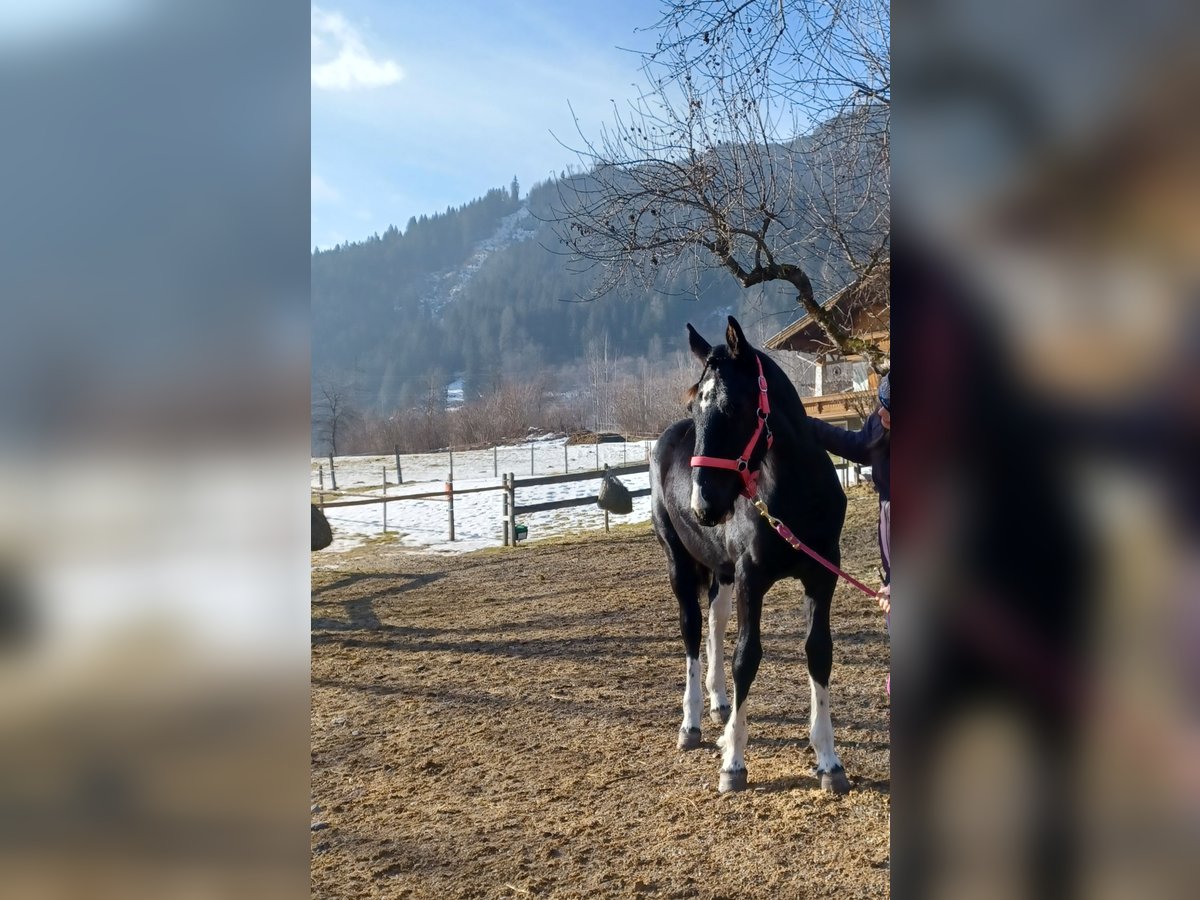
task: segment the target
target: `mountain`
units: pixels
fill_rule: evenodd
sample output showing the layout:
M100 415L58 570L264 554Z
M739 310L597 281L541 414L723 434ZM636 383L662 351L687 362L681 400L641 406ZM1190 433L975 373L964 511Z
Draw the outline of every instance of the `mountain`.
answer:
M595 301L579 302L598 283L599 271L573 271L549 222L564 186L552 179L519 198L516 184L442 213L410 219L403 231L392 225L384 234L312 253L313 376L357 384L356 405L364 411L385 414L417 404L459 376L468 400L499 379L521 377L582 361L590 346L605 345L612 356L655 359L684 346L685 323L690 322L714 340L722 334L727 313L738 315L753 340L762 340L799 316L793 289L781 281L743 290L726 271L708 268L695 259L663 276L652 291L631 286ZM791 258L807 268L821 298L850 280L849 272L828 261L837 257L826 243L798 230L782 233ZM791 148L780 147L781 158L796 158Z

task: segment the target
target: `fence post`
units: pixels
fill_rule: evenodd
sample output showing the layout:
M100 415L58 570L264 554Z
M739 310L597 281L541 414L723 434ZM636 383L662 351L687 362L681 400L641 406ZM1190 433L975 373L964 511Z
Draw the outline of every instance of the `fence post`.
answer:
M403 482L399 449L398 444L394 445L394 446L397 469L397 478L398 484L402 484Z
M452 445L449 449L449 478L452 483L454 476L454 463L453 450Z
M445 483L445 488L447 495L449 519L449 540L454 543L455 539L454 501L453 486L453 481L451 479Z
M599 435L598 432L596 436L595 449L595 466L596 470L600 470L599 453L599 448L600 444L599 439Z
M381 503L382 511L382 530L385 535L387 532L387 506L386 501ZM386 466L383 466L383 482L382 493L385 498L387 494Z
M627 439L623 443L623 464L626 465L628 464L627 448L628 444Z
M323 491L324 485L324 481L323 464L319 464L319 481L320 487Z
M531 477L535 475L535 446L531 441L530 446L530 469Z
M498 448L494 446L493 449L493 466L494 470L493 475L494 477L498 477Z
M502 481L502 538L503 546L510 546L509 523L509 517L508 513L509 509L508 480L506 473Z
M607 509L603 509L605 533L609 533L609 513ZM609 467L605 463L604 470L604 478L601 482L600 491L602 492L604 487L605 481L608 477L608 471Z
M569 474L569 466L568 447L566 443L564 443L564 474Z
M509 533L512 539L512 545L516 546L515 499L515 473L508 473L508 480L507 493L509 498L508 505L508 523Z
M331 451L329 457L330 467L332 488L335 492L337 489L336 476L334 462L334 457Z

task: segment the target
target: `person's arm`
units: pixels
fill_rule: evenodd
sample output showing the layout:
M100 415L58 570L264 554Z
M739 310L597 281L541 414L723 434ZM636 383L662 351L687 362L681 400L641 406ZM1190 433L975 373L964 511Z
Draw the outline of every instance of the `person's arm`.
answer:
M810 418L810 422L816 442L825 449L852 462L864 465L870 465L869 449L877 436L877 430L883 426L878 424L878 418L876 414L871 415L860 430L852 432L815 418Z

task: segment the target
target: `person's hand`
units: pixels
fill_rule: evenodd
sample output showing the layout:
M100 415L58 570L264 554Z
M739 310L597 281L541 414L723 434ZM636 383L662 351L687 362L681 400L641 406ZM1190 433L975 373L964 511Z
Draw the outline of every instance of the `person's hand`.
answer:
M878 593L878 604L882 612L890 615L890 584L882 587Z

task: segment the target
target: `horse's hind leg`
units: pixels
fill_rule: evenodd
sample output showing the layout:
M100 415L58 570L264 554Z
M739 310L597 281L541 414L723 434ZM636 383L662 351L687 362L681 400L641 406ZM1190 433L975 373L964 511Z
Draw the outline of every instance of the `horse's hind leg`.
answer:
M699 747L701 738L701 719L703 703L699 656L701 631L701 612L699 602L699 591L707 589L709 573L695 562L677 542L666 541L671 585L679 604L680 626L685 648L686 668L686 682L683 700L683 720L680 726L677 745L680 749L689 750Z
M733 587L731 581L722 581L720 577L713 577L709 593L709 619L706 649L708 665L706 676L706 686L709 694L710 718L718 724L725 724L730 716L730 710L724 664L724 639L732 608Z
M832 584L826 589L818 592L819 600L807 595L810 624L805 646L811 691L810 726L810 742L817 756L817 771L822 789L840 794L848 792L850 785L834 746L834 736L830 710L829 688L832 665L832 638L830 624L830 610L833 588Z

